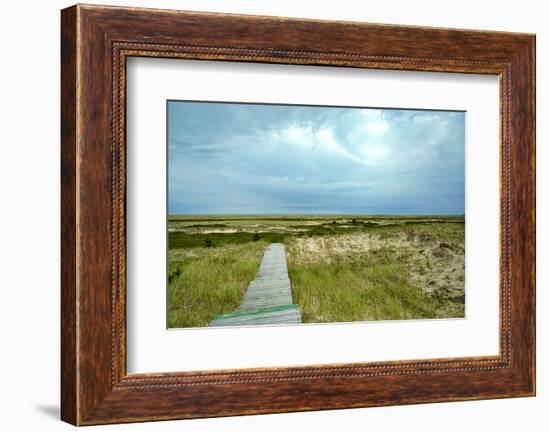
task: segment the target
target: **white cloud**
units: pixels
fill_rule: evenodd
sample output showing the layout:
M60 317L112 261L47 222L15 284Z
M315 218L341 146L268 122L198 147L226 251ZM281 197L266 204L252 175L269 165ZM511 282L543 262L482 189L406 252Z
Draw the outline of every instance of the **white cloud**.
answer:
M369 162L376 162L386 160L390 156L391 152L389 145L379 144L367 144L360 148L363 153L367 158Z
M402 213L410 211L428 213L463 212L464 152L464 115L458 113L400 110L329 108L253 105L194 104L182 102L174 112L170 135L170 208L176 212L251 212L290 212L307 207L308 211Z
M363 125L362 130L368 134L374 136L381 136L385 134L390 128L390 123L386 121L385 116L383 111L378 109L374 109L370 110L360 110L363 121Z

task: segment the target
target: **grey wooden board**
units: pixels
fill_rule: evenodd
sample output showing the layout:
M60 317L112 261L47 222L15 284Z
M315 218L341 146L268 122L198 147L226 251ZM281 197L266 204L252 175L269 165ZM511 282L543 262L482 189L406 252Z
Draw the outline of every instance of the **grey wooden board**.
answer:
M248 301L252 301L262 299L268 300L269 299L274 299L278 297L283 297L281 298L289 299L289 298L286 294L286 292L279 290L275 290L277 291L267 291L263 294L258 293L256 294L250 294L245 296L245 300ZM289 304L292 302L286 302L286 304L280 304L283 305Z
M288 301L288 300L289 298L284 295L278 294L273 294L271 295L266 295L250 296L246 298L246 301L254 302L255 301L274 301L278 299L276 298L282 298L286 300L287 300L286 303L280 304L277 305L287 305L293 303ZM241 308L242 311L245 308Z
M272 243L267 247L261 260L257 278L250 283L248 287L238 311L259 311L258 313L242 315L229 316L213 319L209 326L228 326L251 325L280 324L291 324L302 323L300 311L298 307L291 309L260 312L261 309L289 305L293 304L291 286L289 278L284 245L280 243Z
M295 309L275 311L246 316L238 316L214 320L210 324L210 326L232 326L255 325L264 325L269 324L273 325L280 324L297 324L301 323L301 314L298 308Z
M258 300L256 301L251 301L249 304L249 308L243 309L241 310L253 310L261 308L268 308L276 306L287 305L288 303L289 302L283 303L282 302L284 301L280 300Z
M262 258L259 269L257 278L251 282L247 290L240 306L239 310L251 310L261 308L292 304L291 284L289 279L284 245L280 243L272 243L267 248Z

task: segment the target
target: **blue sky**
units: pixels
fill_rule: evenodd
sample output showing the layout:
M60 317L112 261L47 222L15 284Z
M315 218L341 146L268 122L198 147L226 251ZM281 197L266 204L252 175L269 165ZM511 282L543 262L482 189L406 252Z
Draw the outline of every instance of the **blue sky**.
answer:
M168 101L168 210L170 214L464 214L465 192L465 112L272 105Z

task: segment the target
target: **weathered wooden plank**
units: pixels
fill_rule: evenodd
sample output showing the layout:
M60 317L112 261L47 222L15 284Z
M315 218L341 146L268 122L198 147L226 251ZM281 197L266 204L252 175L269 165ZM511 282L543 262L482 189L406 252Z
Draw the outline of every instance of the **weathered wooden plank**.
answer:
M248 313L243 311L222 315L212 321L210 326L232 326L253 325L301 323L301 314L298 306L294 304L280 307L272 307L250 310Z
M288 301L284 301L279 299L280 300L260 301L256 301L248 303L246 308L241 308L241 310L252 310L260 308L264 308L268 307L279 306L288 304Z
M257 278L251 282L240 306L240 310L248 310L290 304L292 304L291 284L289 279L284 245L280 243L272 243L266 250L260 264Z
M216 319L212 321L212 326L218 326L244 324L265 324L261 322L265 322L279 321L280 322L293 321L295 317L300 315L299 310L290 310L286 311L279 311L250 316L238 316L221 319Z
M249 296L245 297L246 302L264 299L265 300L272 300L278 298L283 298L287 300L286 304L291 304L292 302L291 300L291 296L284 292L282 293L278 291L273 291L271 292L267 292L264 294L252 294ZM241 305L241 309L243 308Z
M287 293L289 292L271 291L264 294L257 293L259 294L250 294L250 296L247 296L243 301L243 305L246 300L246 302L261 299L274 299L278 297L287 300L286 304L292 304L291 295ZM242 305L241 308L243 308Z
M263 298L268 299L266 298L282 297L291 298L291 296L286 292L280 289L275 289L277 290L269 289L271 290L266 290L266 292L254 292L249 294L245 296L245 300L249 301L250 300L261 299ZM291 301L287 302L291 304Z
M257 278L250 283L238 311L215 316L209 326L227 326L301 323L301 314L298 306L292 303L291 283L289 278L284 245L279 243L272 243L267 248L261 260Z

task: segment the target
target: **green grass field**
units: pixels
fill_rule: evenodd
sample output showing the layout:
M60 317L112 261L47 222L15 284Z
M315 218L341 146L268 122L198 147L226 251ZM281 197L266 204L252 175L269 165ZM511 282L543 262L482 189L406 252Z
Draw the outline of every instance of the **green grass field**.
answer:
M293 301L300 306L303 323L464 317L464 216L307 216L169 216L168 284L169 328L207 326L215 314L228 313L237 309L249 283L255 278L264 249L272 242L281 242L285 244Z

